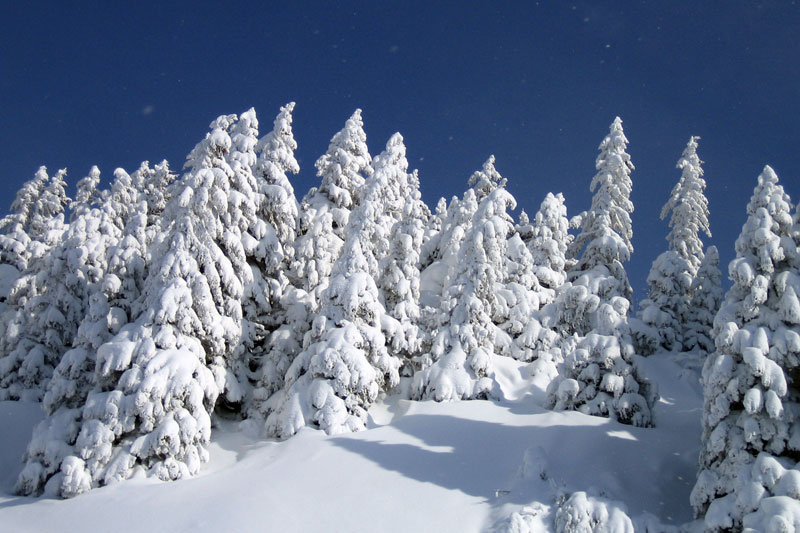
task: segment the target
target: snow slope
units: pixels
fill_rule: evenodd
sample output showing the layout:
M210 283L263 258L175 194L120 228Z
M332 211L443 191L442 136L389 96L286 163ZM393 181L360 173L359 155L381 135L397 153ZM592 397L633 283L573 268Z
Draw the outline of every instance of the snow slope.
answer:
M64 501L16 497L11 492L32 427L43 417L36 404L0 402L0 495L0 529L7 531L79 530L152 531L415 531L460 532L504 530L526 524L534 530L552 530L556 504L578 490L618 504L639 525L648 521L657 531L692 521L689 494L696 475L702 401L697 370L687 370L674 355L662 354L640 360L647 375L658 382L662 398L655 408L656 429L637 428L574 412L552 412L541 409L543 376L532 371L535 367L505 360L499 369L506 401L412 402L391 397L373 407L367 432L331 437L307 427L285 443L252 440L229 422L221 422L211 445L211 460L198 478L167 484L142 477Z

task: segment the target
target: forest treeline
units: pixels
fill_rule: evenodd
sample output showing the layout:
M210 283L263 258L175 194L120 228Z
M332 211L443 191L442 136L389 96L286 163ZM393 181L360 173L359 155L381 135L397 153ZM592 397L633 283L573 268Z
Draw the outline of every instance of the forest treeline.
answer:
M299 201L288 177L299 172L290 103L282 108L268 134L261 136L255 110L218 117L188 156L180 175L165 161L153 166L146 161L132 174L118 168L108 189L101 189L97 167L78 183L74 199L67 198L64 169L50 176L44 166L19 191L8 215L0 221L0 275L3 279L0 324L0 399L41 401L46 417L34 430L16 487L19 494L71 496L125 479L142 469L166 481L195 475L206 461L214 417L239 418L247 430L265 437L288 438L307 425L332 434L364 430L369 407L383 394L398 392L412 399L441 401L500 398L493 362L506 357L533 364L550 377L546 408L577 411L643 427L653 426L658 376L643 376L635 358L665 351L685 352L704 373L703 443L692 504L709 530L731 530L800 517L800 430L795 422L800 341L800 221L770 166L758 178L729 270L733 285L723 300L717 248L704 248L700 235L710 233L704 177L693 136L676 164L681 172L660 216L670 221L666 249L653 263L648 279L649 295L635 308L625 266L632 254L631 160L620 118L615 119L598 149L591 207L569 219L562 194L548 193L535 214L510 215L516 204L491 156L469 179L466 192L429 208L421 199L418 173L410 170L402 135L394 134L374 159L368 150L360 110L355 111L315 165L320 183Z

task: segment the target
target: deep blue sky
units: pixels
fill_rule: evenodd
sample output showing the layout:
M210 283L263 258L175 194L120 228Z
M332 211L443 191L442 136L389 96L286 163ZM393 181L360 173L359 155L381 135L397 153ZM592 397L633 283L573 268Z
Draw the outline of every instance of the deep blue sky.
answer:
M0 23L0 158L3 162L0 204L5 211L18 187L43 163L52 171L66 166L73 185L96 163L107 179L118 165L132 171L145 159L155 162L166 157L177 170L214 117L255 107L266 133L280 105L296 100L294 128L302 174L293 180L299 198L317 182L313 164L355 108L362 107L371 153L378 154L393 131L404 134L411 166L419 169L424 198L432 206L440 196L460 195L470 174L492 153L521 207L533 213L547 191L564 192L571 215L588 208L597 147L615 116L622 116L634 165L634 255L628 269L638 300L645 295L645 278L651 262L666 246L667 225L657 217L680 173L674 166L690 135L701 135L699 153L705 164L714 238L705 242L719 245L726 271L757 175L767 162L775 168L792 199L800 198L800 102L800 6L787 1L761 3L728 0L717 2L293 2L240 4L232 2L164 3L118 7L121 2L7 2Z

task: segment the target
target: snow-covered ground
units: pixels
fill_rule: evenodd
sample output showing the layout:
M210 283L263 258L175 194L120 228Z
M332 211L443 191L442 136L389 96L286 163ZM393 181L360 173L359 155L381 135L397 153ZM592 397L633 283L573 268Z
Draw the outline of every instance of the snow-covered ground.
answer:
M550 412L541 408L543 376L535 374L533 366L505 360L497 370L506 401L410 402L391 396L371 409L368 431L335 437L307 428L285 442L258 441L236 430L236 424L223 421L214 433L210 460L199 477L167 484L143 477L93 491L68 501L13 496L12 487L21 467L20 460L33 426L43 417L37 404L0 402L0 514L0 529L6 531L434 531L439 532L504 531L525 525L532 531L552 531L557 502L580 490L593 499L610 502L610 510L624 509L640 530L661 530L693 520L688 498L696 476L702 397L697 371L687 370L674 355L663 354L640 360L646 374L658 383L661 399L655 408L656 428L646 430L574 412Z

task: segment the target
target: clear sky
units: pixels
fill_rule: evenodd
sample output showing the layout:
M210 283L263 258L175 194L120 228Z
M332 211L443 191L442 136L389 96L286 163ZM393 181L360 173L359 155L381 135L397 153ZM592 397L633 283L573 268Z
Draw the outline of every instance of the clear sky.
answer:
M701 136L698 152L704 161L714 238L704 242L719 245L725 272L756 178L765 164L772 164L794 201L800 196L800 37L800 7L791 1L587 2L387 2L375 0L359 2L127 2L17 2L5 2L0 24L0 159L3 163L0 202L5 211L18 187L43 164L53 171L66 166L73 185L96 163L107 179L118 166L134 171L142 160L167 160L179 170L188 151L206 134L208 123L218 115L256 108L265 134L281 104L296 100L294 128L302 174L292 180L299 197L318 182L312 165L355 108L362 108L371 153L378 154L393 131L405 137L410 164L419 170L424 199L433 206L439 197L463 193L469 176L492 153L521 207L533 214L547 191L564 192L571 215L588 208L597 147L615 116L622 116L633 162L634 256L627 266L638 300L645 295L645 278L651 262L666 246L667 224L657 217L680 173L674 166L691 134Z

